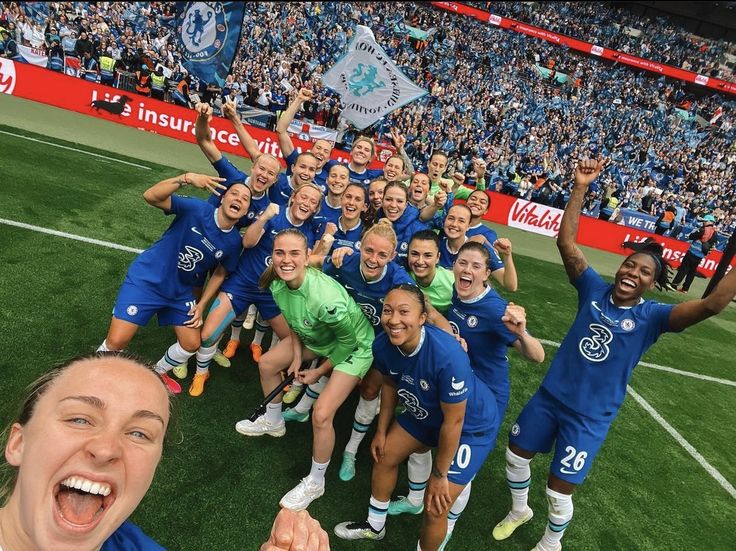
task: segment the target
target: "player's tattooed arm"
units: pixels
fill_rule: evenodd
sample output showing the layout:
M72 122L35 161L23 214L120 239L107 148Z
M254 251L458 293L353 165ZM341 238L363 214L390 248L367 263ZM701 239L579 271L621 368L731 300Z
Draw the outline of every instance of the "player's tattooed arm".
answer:
M604 161L588 160L580 160L577 166L574 177L574 186L569 200L564 212L557 241L557 246L570 281L577 279L588 267L587 260L576 243L580 215L585 195L589 186L599 175L604 165Z

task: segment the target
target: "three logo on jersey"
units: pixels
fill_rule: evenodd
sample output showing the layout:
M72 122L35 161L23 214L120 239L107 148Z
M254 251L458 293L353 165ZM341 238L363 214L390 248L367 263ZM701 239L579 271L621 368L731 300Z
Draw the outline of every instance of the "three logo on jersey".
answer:
M428 417L428 414L427 410L421 407L417 398L414 394L405 389L398 389L397 393L407 410L418 420L422 420ZM422 382L426 384L426 380Z
M373 326L378 326L380 323L380 318L377 314L376 309L373 305L365 303L359 303L358 305Z
M591 335L581 339L579 343L579 352L588 360L594 362L601 362L608 358L610 351L609 345L613 340L613 334L611 330L604 325L596 323L591 323L589 327ZM626 332L631 332L636 328L636 324L634 320L628 317L624 317L618 320L613 319L605 314L596 301L591 301L591 305L599 314L600 320L604 323L612 327L617 327Z
M196 267L197 263L204 259L204 255L202 251L190 245L185 245L184 251L180 251L178 255L178 263L177 267L185 271L193 271ZM218 260L223 256L224 252L211 243L208 238L203 235L196 226L192 226L191 231L202 237L201 242L210 252L214 253L214 257Z

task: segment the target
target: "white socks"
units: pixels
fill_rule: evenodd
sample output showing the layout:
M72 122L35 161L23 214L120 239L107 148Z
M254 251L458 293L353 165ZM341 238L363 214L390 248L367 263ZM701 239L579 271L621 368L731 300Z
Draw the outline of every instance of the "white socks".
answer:
M155 370L159 373L164 373L169 371L180 364L185 363L195 354L190 352L189 352L182 348L178 341L169 347L163 357L156 363Z
M326 470L330 462L329 460L325 463L318 463L312 457L312 464L309 476L313 481L319 485L325 485L325 476Z
M376 408L378 397L372 400L366 400L361 396L355 412L353 426L350 439L345 448L345 452L353 454L357 454L358 448L370 426L375 416Z
M432 467L432 459L431 450L423 453L415 453L410 455L408 461L408 479L409 491L407 499L412 505L420 505L423 501L425 491Z
M539 543L543 548L551 551L557 549L559 545L565 530L568 526L573 516L573 507L572 496L554 491L547 487L546 492L549 506L547 527L544 535Z
M506 468L507 484L511 492L512 502L511 515L517 518L521 518L528 508L527 504L529 487L531 483L531 473L529 465L532 460L520 457L507 448L506 451Z

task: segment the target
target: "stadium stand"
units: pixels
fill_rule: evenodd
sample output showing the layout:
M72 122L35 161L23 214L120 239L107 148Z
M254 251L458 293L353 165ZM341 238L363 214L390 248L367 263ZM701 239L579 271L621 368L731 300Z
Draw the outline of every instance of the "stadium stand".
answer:
M251 107L273 114L272 123L302 85L317 91L312 101L305 103L302 118L338 131L338 143L349 148L357 133L340 115L340 98L320 85L320 76L340 56L358 23L371 27L379 43L413 81L431 92L363 132L385 141L389 128L396 127L407 137L406 150L418 169L424 169L432 151L439 149L449 152L451 169L468 174L468 183L473 184L472 158L483 157L489 166L486 180L492 189L563 208L570 189L563 176L580 156L601 155L611 158L611 166L593 189L586 205L589 213L598 216L602 202L660 218L667 210L678 213L667 233L684 238L705 214L713 214L724 237L736 229L736 161L733 98L599 59L582 56L567 49L417 3L265 3L247 2L240 47L222 91L194 81L191 88L218 106L225 96L234 98L241 109ZM20 44L37 46L49 52L49 67L59 70L58 56L79 57L86 68L84 51L92 51L92 76L126 89L185 104L190 101L177 85L187 77L173 37L174 2L32 3L4 3L0 23ZM695 36L661 19L649 20L640 33L641 19L608 4L565 3L558 9L543 3L491 3L495 13L640 56L725 78L733 76L721 62L734 51L734 44ZM475 2L475 6L488 10L488 2ZM90 72L81 71L79 76L90 79Z

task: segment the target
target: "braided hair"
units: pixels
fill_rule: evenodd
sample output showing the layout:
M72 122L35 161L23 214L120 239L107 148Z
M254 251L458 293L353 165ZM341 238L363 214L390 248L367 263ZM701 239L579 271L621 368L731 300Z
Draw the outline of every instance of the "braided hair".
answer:
M654 260L656 268L655 273L654 282L659 290L667 290L667 285L669 281L669 274L668 265L663 256L663 246L652 239L644 242L628 246L636 251L628 256L627 259L637 254L643 254L649 256Z

